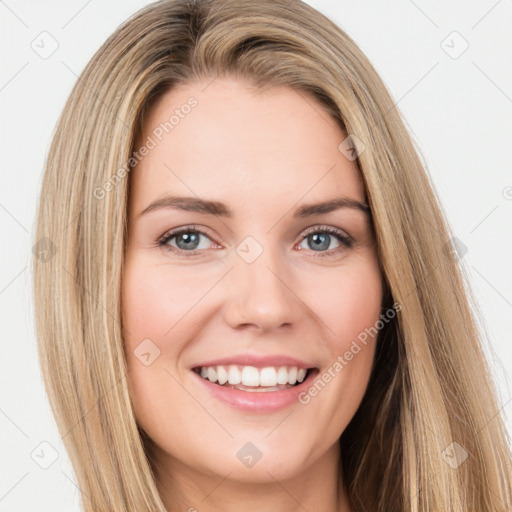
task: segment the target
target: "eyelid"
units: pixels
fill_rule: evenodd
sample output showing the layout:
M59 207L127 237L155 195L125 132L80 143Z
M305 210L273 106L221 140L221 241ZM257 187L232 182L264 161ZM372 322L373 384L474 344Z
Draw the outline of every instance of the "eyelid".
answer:
M168 244L170 240L183 233L193 232L206 237L217 245L219 245L209 233L210 229L203 227L199 227L196 225L185 225L185 226L174 228L168 231L157 240L158 246L165 248L166 250L179 256L191 257L205 252L204 249L198 249L187 251L173 247Z
M328 225L317 224L306 228L302 231L299 243L303 241L309 234L316 233L324 233L336 237L341 244L346 246L324 251L313 251L313 257L334 257L343 249L347 249L352 247L354 240L348 233L340 228ZM169 230L158 239L158 246L167 246L167 251L188 257L204 253L205 249L198 249L187 251L168 245L169 240L183 233L191 232L206 236L214 243L219 245L209 233L209 229L201 226L193 225L187 225Z
M306 230L302 236L302 241L307 238L309 234L316 233L325 233L335 237L341 243L341 247L324 251L311 251L314 253L311 257L318 258L335 258L343 251L351 248L354 244L354 239L345 231L336 227L328 225L315 225L306 229Z
M336 234L344 237L348 239L352 240L352 237L343 229L328 225L316 224L305 229L304 233L304 237L311 233L322 232L326 232L329 234Z
M194 225L186 225L181 227L171 229L164 233L158 240L159 244L161 242L167 241L171 238L180 234L184 232L196 232L210 238L213 236L209 232L208 228L202 226Z

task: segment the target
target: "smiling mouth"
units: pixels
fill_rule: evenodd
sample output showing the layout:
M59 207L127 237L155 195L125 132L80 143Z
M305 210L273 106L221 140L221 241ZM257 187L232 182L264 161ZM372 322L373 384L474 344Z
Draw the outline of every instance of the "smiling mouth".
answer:
M265 392L278 391L295 387L300 385L315 372L316 368L299 368L295 366L287 366L258 368L253 366L229 365L219 365L208 367L194 367L193 371L206 380L221 387L229 388L251 392Z

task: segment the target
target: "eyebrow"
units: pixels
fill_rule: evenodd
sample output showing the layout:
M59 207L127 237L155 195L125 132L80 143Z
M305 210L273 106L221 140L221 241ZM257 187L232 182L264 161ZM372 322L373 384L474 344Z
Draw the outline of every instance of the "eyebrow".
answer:
M168 208L176 208L182 210L231 218L234 216L232 210L225 204L221 202L185 196L165 196L150 203L139 215L139 217L156 210ZM338 197L323 202L307 204L303 205L295 210L293 216L297 218L303 218L328 213L341 208L348 208L360 210L367 213L370 211L370 206L353 198L343 197Z

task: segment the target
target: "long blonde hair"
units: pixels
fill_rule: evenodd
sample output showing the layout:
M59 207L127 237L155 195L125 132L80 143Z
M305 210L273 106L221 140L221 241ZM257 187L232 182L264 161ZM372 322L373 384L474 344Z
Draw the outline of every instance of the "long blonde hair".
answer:
M343 481L354 511L392 512L490 512L512 510L510 450L493 383L455 253L449 250L450 233L425 169L389 92L362 51L345 32L313 8L297 0L218 0L206 1L166 0L147 5L116 29L90 61L76 83L59 120L47 159L40 199L36 239L39 249L33 261L37 339L44 381L56 422L78 479L84 511L164 511L145 437L136 422L128 390L121 310L121 284L127 225L127 195L135 138L150 105L175 84L227 75L247 79L260 88L283 84L318 97L345 132L354 135L367 146L356 159L371 208L381 267L387 290L386 302L402 305L395 319L380 332L372 375L361 406L340 438Z

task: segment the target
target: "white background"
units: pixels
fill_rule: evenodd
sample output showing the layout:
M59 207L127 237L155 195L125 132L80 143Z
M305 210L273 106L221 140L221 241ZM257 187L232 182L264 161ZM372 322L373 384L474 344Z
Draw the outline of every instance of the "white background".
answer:
M509 35L512 28L512 1L412 1L410 1L309 1L338 24L360 45L388 86L425 160L457 239L468 249L462 260L485 322L490 342L486 349L500 393L508 427L512 432L512 404L509 383L512 376L512 344L509 334L512 329L512 232L511 225L512 199L511 146L512 118L512 52ZM34 237L36 205L43 165L57 119L75 80L95 51L117 26L148 1L76 1L32 2L8 0L0 2L1 69L0 73L1 143L0 223L2 246L0 253L0 306L2 337L0 364L0 511L79 511L79 500L75 477L57 430L42 383L34 334L30 261ZM45 60L32 49L44 38L49 49L52 41L42 31L49 32L59 47ZM53 454L59 457L46 470L35 462L50 464ZM459 57L453 59L465 46L464 39L469 46Z

